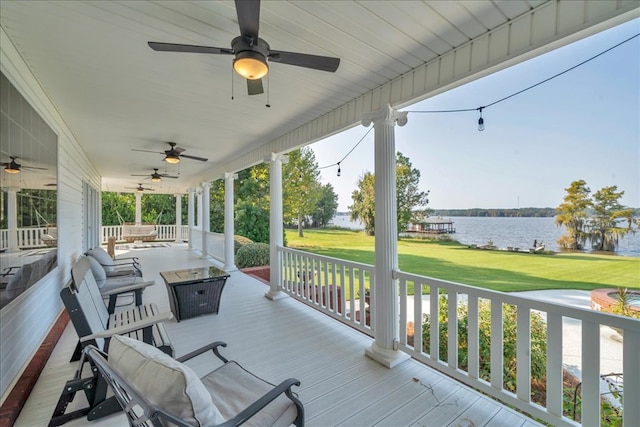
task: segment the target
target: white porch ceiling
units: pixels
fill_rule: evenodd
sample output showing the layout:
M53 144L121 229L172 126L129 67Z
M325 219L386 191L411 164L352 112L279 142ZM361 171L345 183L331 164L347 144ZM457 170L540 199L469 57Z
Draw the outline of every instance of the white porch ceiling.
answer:
M267 95L248 96L244 80L231 72L232 56L155 52L146 45L150 41L228 47L239 32L233 1L27 1L3 0L0 4L0 20L4 43L11 43L30 68L102 177L104 191L121 191L142 181L148 187L151 183L129 175L151 173L153 167L181 177L152 186L162 193L180 193L195 185L261 161L270 152L287 151L352 126L363 114L388 104L401 107L638 16L639 1L548 1L526 0L492 1L262 1L259 33L274 49L340 57L342 62L334 74L270 62ZM168 148L166 141L174 141L191 155L209 158L206 163L183 158L179 166L165 165L161 152ZM156 150L158 154L137 152L130 149Z

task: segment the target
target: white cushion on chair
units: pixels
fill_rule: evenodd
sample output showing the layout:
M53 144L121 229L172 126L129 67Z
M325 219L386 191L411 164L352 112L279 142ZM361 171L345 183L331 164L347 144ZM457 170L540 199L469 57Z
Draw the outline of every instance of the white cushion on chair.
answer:
M87 254L95 258L104 268L107 273L113 272L115 269L114 265L114 261L105 250L101 247L96 247L89 250Z
M126 379L134 386L152 403L156 405L189 423L200 426L211 426L224 422L222 416L212 401L208 391L195 373L189 367L175 360L158 349L143 342L126 337L117 335L111 338L109 350L109 363Z

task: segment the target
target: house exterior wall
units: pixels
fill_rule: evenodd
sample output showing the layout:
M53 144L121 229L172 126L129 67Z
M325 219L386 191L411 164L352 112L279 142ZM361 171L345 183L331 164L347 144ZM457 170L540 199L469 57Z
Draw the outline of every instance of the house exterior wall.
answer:
M101 187L101 177L85 155L80 144L74 137L38 82L6 35L0 27L0 70L56 134L58 139L57 154L58 158L57 177L58 198L57 202L58 234L58 266L35 285L3 309L0 314L0 393L3 401L56 320L63 308L59 295L60 290L70 278L70 265L82 252L83 230L84 230L83 181L99 191Z

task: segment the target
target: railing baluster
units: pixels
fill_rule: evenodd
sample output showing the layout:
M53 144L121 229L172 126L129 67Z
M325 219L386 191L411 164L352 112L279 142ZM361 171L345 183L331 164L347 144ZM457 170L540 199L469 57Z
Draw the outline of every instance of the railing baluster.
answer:
M405 279L401 279L398 281L399 295L399 330L400 334L399 338L400 344L406 345L407 343L407 280ZM414 299L415 297L415 290L414 292ZM415 282L414 284L414 290L415 288Z
M501 390L503 389L503 310L502 302L494 298L491 302L491 348L490 355L491 359L490 363L491 367L491 385L495 388Z
M422 291L423 285L422 281L414 280L414 349L419 352L423 352L422 326L423 318L422 303L423 293Z
M562 357L563 335L563 323L562 316L556 312L549 312L547 315L547 362L546 395L547 409L550 413L561 418L563 409L563 372Z
M530 309L522 304L517 305L516 355L517 359L516 364L516 392L519 399L529 403L531 396L531 356L530 352L531 346L531 313Z
M599 425L600 417L600 368L599 364L600 356L600 324L583 319L582 324L582 384L581 388L582 396L582 403L581 408L582 424L586 426L595 426Z
M467 345L468 349L468 374L471 378L478 379L479 377L479 314L478 299L477 295L468 294L468 329L467 336L468 341Z
M432 285L430 287L430 333L429 354L433 360L439 360L439 342L440 338L439 333L439 287Z
M637 400L640 395L640 326L633 331L629 329L624 330L623 337L623 364L624 378L628 380L624 384L624 391L626 398L623 402L624 413L623 416L623 427L635 427L640 425L640 405ZM636 402L631 397L632 396L636 396Z
M458 365L458 329L457 306L458 303L457 292L448 289L448 355L447 353L448 366L452 369L456 369Z

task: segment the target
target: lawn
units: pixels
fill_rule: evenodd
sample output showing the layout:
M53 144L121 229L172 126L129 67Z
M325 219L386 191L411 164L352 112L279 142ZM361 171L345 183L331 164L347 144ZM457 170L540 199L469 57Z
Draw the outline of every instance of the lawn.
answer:
M623 287L640 289L640 258L579 253L561 253L550 255L472 249L453 241L448 242L411 239L401 239L398 244L399 266L402 271L505 292L514 291L556 289L573 289L588 290L605 287ZM327 256L374 265L374 238L360 231L328 229L304 230L304 238L297 237L297 230L286 230L287 243L289 247Z

